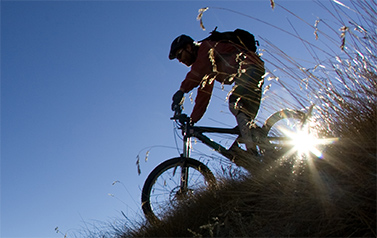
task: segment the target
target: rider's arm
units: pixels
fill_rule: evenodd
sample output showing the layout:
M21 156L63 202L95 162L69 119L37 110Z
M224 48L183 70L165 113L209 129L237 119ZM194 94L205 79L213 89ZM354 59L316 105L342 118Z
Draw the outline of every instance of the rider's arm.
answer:
M203 42L198 51L198 56L187 75L184 81L182 82L180 90L186 93L190 92L194 88L199 86L197 94L195 101L195 105L191 114L192 122L197 123L195 122L199 121L204 114L209 103L211 97L214 81L215 80L211 80L215 74L212 72L213 67L211 62L209 58L209 50L211 49L212 45L206 42Z
M202 82L203 78L207 75L211 75L212 73L212 64L209 58L209 57L208 53L212 46L208 43L207 42L203 42L199 48L198 51L197 59L196 60L191 67L191 70L187 73L186 77L182 83L181 84L181 90L186 93L190 92L193 89L197 87L202 84Z
M195 123L199 121L201 119L205 112L210 101L211 96L213 88L214 82L214 80L212 83L208 83L205 87L199 87L195 101L195 105L192 112L191 117L192 122Z

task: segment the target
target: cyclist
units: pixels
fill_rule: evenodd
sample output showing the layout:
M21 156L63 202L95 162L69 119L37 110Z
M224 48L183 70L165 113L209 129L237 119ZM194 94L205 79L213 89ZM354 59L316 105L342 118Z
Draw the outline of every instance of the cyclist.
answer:
M173 96L172 110L182 103L183 95L198 87L197 94L194 107L190 117L192 123L196 123L201 119L205 112L209 103L215 81L229 85L235 83L229 98L229 108L231 112L235 117L240 130L242 139L248 151L256 155L256 147L252 140L251 129L252 121L256 116L259 109L261 99L263 82L262 76L265 74L264 63L256 53L245 50L241 47L231 42L206 40L199 43L194 41L190 36L184 35L180 35L172 42L169 57L170 60L176 59L180 62L191 68L182 82L179 90Z

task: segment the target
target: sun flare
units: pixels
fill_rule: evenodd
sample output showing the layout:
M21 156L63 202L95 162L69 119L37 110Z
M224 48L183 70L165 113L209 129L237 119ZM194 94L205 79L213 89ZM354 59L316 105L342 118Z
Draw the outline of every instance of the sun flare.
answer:
M322 158L323 154L323 146L326 145L330 144L338 140L336 139L338 138L318 138L315 133L311 132L311 134L307 128L304 128L295 132L289 131L284 132L290 139L289 145L290 143L293 147L290 152L291 154L295 153L300 156L309 156L312 154L319 158Z

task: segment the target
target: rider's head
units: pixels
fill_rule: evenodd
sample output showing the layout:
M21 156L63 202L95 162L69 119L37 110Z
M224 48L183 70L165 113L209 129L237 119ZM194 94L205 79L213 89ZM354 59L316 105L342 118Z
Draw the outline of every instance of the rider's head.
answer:
M186 35L180 35L172 42L169 54L169 59L172 60L176 58L185 65L190 66L195 62L197 54L197 46L193 39L190 37Z

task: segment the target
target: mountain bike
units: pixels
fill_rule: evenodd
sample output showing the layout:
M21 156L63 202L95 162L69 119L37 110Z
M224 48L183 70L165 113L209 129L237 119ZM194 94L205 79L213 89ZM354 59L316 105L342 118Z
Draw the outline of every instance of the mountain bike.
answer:
M182 114L182 109L178 107L171 119L175 121L182 132L183 140L183 153L178 157L169 159L161 163L150 173L145 182L142 191L142 209L146 217L149 221L162 219L167 209L174 207L181 201L185 201L197 192L205 189L216 184L215 176L207 166L198 160L194 159L190 157L191 145L191 140L193 136L206 145L238 165L247 169L248 162L257 157L262 157L269 152L281 152L286 150L293 146L289 142L290 138L286 134L283 128L297 128L300 130L307 122L312 110L312 105L307 113L297 110L286 109L273 113L265 122L261 127L255 126L251 128L253 140L257 146L259 155L251 154L239 146L242 142L239 130L237 126L233 128L224 128L195 126L190 123L190 119L186 114ZM222 145L209 138L205 133L211 133L230 134L238 136L230 147L226 148Z

